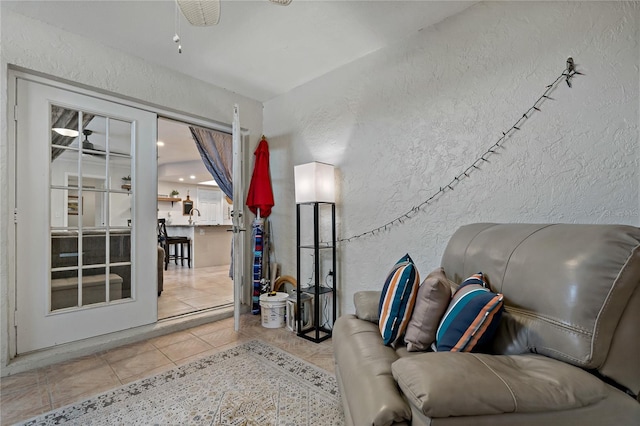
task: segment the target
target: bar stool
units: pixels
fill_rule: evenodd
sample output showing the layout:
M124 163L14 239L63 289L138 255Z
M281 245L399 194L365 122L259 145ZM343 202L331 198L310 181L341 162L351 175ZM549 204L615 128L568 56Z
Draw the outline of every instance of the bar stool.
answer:
M165 251L165 270L167 270L169 262L173 259L177 266L179 259L181 262L181 266L184 266L184 260L187 260L187 266L191 268L191 242L188 237L180 236L168 236L166 229L166 220L163 218L158 220L158 241ZM173 254L171 254L170 246L173 246ZM186 246L186 257L185 254L185 244Z

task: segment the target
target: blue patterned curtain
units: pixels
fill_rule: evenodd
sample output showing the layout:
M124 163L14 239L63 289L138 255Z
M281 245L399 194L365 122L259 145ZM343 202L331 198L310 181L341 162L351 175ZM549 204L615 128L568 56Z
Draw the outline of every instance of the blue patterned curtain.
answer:
M228 134L197 127L190 126L190 130L205 166L214 178L225 195L233 200L232 172L233 162L233 157L232 136Z
M223 193L233 201L232 169L233 165L233 147L232 136L228 134L197 127L189 126L190 130L202 159L207 169L218 184ZM231 257L229 273L229 277L233 280L233 239L231 245Z

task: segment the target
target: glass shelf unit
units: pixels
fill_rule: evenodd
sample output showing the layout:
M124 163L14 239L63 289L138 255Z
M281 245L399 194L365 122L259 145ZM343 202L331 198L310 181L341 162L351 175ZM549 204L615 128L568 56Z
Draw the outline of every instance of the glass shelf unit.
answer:
M301 306L301 293L313 295L313 326L303 330L299 309L296 313L297 335L308 340L319 343L330 338L332 334L333 323L335 322L337 301L336 287L337 283L336 254L335 203L321 202L297 203L297 280L299 287L297 294L297 306ZM308 269L312 269L312 277L309 281L307 286L302 286L303 279L302 274L303 262L308 262L308 257L301 254L308 251L312 253L313 263ZM301 223L306 217L303 210L312 210L313 220L312 228ZM331 209L330 222L321 221L321 212ZM323 283L322 276L331 277L331 284ZM329 235L329 242L321 241L321 235ZM307 240L313 237L313 244L308 244ZM328 264L329 273L323 274L326 269ZM321 258L321 253L326 256ZM325 227L330 229L320 229Z

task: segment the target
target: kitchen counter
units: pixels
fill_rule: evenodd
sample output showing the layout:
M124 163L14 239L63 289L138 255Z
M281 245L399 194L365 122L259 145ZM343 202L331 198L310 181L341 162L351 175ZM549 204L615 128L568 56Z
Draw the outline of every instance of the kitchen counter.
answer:
M204 224L196 223L191 225L187 224L168 224L165 226L170 227L179 227L183 228L188 227L225 227L230 229L231 225L211 224Z
M168 236L182 236L190 238L191 242L191 248L192 264L194 268L227 265L231 263L231 247L232 233L227 231L232 229L231 225L209 225L196 223L192 225L184 224L176 224L166 225Z

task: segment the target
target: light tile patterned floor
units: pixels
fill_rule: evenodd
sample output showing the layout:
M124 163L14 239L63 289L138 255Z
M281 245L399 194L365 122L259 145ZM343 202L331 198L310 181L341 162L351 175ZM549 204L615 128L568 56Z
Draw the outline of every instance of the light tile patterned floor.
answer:
M286 329L267 329L261 326L260 316L246 315L241 318L241 331L237 334L233 329L233 319L228 319L117 348L101 353L0 379L0 425L7 425L86 398L143 378L148 377L258 337L333 373L333 351L331 341L315 344L299 338ZM203 309L230 304L233 300L233 283L228 277L228 266L193 269L170 264L168 270L164 272L164 290L158 301L158 317L162 319Z
M164 290L158 300L158 318L163 319L204 309L226 305L233 303L233 281L228 277L229 265L199 268L190 268L169 263L168 268L164 273Z
M157 374L180 365L199 359L257 337L288 352L333 373L333 346L331 340L316 344L298 337L287 329L268 329L261 326L261 317L248 314L241 316L241 331L237 333L233 330L233 319L231 318L110 350L105 352L0 379L0 425L8 425L65 405L70 404L134 381Z

